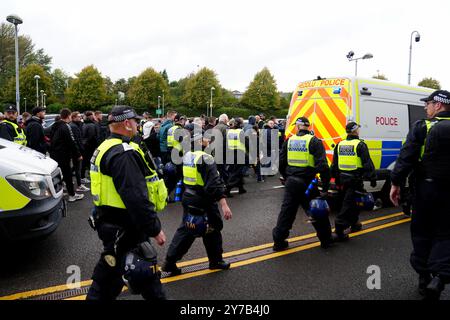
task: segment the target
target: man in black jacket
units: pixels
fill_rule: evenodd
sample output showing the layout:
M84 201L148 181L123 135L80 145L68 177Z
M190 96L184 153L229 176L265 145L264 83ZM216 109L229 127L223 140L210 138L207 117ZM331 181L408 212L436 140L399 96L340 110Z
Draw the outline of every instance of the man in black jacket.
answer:
M84 195L75 193L72 178L71 159L76 159L80 162L83 158L78 147L71 128L69 124L71 120L71 111L68 109L62 109L60 113L61 119L52 126L51 138L50 155L58 164L61 169L68 193L69 197L67 201L72 202L83 199Z
M97 123L94 113L91 111L85 111L85 117L84 124L82 129L83 145L84 151L83 155L83 159L81 173L81 179L82 183L89 183L90 181L86 177L86 170L89 170L89 162L95 150L100 144L100 128Z
M72 113L71 117L72 121L69 124L72 130L77 146L79 150L82 155L84 154L84 150L82 140L82 132L83 122L81 122L81 117L80 113L76 111ZM81 179L82 161L76 159L72 159L73 162L75 175L77 183L77 187L76 192L85 192L91 190L82 183Z
M32 111L32 116L26 123L26 127L25 131L27 138L27 146L41 153L46 154L48 148L48 144L45 138L44 129L42 123L45 117L46 110L42 107L35 107Z
M448 185L450 178L450 91L437 90L428 97L420 100L425 101L425 109L429 119L417 121L410 130L391 174L391 201L398 206L401 188L411 171L415 172L413 203L414 211L412 215L411 234L413 249L410 260L412 266L419 275L419 293L425 295L425 299L439 299L445 285L450 283L450 213L450 193Z

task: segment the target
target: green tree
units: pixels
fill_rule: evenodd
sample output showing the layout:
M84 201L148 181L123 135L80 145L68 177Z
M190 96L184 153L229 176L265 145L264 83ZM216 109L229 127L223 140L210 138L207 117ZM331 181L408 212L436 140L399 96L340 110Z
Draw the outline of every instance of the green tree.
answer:
M280 91L280 108L281 110L285 110L286 114L287 114L290 104L290 99L292 95L292 93L281 93Z
M49 75L51 75L53 92L55 98L58 102L63 103L65 102L65 92L69 84L69 80L70 78L68 74L66 73L61 69L57 68Z
M153 68L149 68L144 71L133 81L128 94L128 98L132 106L141 112L144 111L148 111L152 109L156 109L158 105L158 96L162 96L162 92L168 93L169 89L168 85L160 73L156 72Z
M169 80L168 75L166 69L164 69L161 73L162 76L167 83L168 84L169 84Z
M186 88L186 85L191 78L194 77L194 73L190 73L187 77L179 79L178 81L174 81L170 82L169 87L170 95L170 99L165 98L165 104L167 107L171 107L173 109L183 106L183 99Z
M260 112L267 112L271 111L280 107L280 97L277 89L276 82L274 78L268 69L269 68L264 67L261 71L257 73L247 89L244 93L241 101L241 105L246 108Z
M211 88L214 87L213 94L213 108L221 108L222 89L218 80L215 72L205 67L196 73L196 74L189 78L186 84L183 96L182 101L187 107L193 108L197 110L206 110L207 103L209 103L211 99Z
M383 74L378 73L377 75L373 75L372 77L373 79L388 80L388 78Z
M10 79L11 77L15 76L15 36L14 25L2 23L0 25L0 88L4 87ZM45 71L49 72L52 58L44 53L44 49L35 50L35 46L29 36L23 35L19 35L19 58L20 68L22 68L32 64L38 64L42 66Z
M105 105L107 100L107 93L104 79L99 71L92 65L83 68L80 73L76 74L76 78L71 82L69 87L67 90L67 101L69 106L74 110L83 111L97 109L101 106Z
M21 99L21 110L25 111L25 98L27 102L27 111L29 111L36 106L36 81L34 78L35 74L40 76L38 83L39 89L38 87L39 105L42 98L40 90L44 90L46 95L46 104L52 103L54 99L52 95L53 91L52 80L50 76L40 65L33 64L21 69L19 76ZM11 101L9 102L15 101L15 77L11 77L5 88L5 100L2 102Z
M418 83L418 86L430 88L438 90L441 89L441 86L439 81L431 77L427 78L427 77L423 79Z

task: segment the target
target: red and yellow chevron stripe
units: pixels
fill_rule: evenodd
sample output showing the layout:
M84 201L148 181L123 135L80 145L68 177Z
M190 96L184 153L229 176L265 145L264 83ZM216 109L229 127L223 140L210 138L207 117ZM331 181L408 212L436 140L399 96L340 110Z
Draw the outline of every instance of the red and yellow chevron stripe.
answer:
M304 116L310 120L312 126L311 127L317 137L322 139L326 150L333 150L334 146L346 136L345 127L352 110L352 101L350 91L350 79L327 79L325 80L320 80L304 82L299 84L291 100L291 104L289 112L288 125L286 129L286 139L295 134L296 134L295 122L297 118ZM327 152L327 157L331 163L332 158L332 152Z

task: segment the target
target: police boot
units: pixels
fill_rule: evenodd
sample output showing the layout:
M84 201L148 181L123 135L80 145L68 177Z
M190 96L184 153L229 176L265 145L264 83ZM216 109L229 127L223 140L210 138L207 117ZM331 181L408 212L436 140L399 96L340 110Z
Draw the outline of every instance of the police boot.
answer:
M445 286L443 282L440 277L437 275L432 278L430 282L426 288L425 293L424 300L439 300L440 298L441 293L444 289Z
M326 239L322 239L320 243L321 248L326 249L332 246L333 246L334 242L335 242L332 236L329 237L331 238Z
M226 262L223 260L216 262L210 262L209 265L209 269L214 270L219 269L224 270L228 270L230 267L230 263Z
M245 187L241 186L240 185L238 193L240 194L244 194L248 192L243 188Z
M282 251L288 248L289 246L288 241L286 240L285 240L278 242L279 241L274 242L273 249L273 251Z
M357 222L357 223L351 226L351 233L357 232L361 230L362 230L362 224L359 222Z
M170 263L166 261L162 267L162 271L170 273L170 276L174 276L178 275L182 273L182 271L181 269L177 267L176 263Z
M349 238L348 234L345 234L344 231L345 230L342 226L338 225L336 225L335 228L335 233L332 235L334 242L343 242L349 240Z
M429 274L419 274L419 278L418 291L420 295L425 296L426 292L426 287L427 287L431 280L431 275Z

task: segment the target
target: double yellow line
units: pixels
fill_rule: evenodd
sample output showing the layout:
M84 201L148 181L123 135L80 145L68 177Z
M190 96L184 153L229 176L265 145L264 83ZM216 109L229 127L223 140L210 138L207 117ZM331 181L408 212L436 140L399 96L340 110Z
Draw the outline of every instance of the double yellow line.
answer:
M70 285L62 285L18 293L11 295L0 297L0 300L8 300L25 299L54 293L92 285L92 280L88 280ZM282 251L270 253L265 255L232 263L230 268L235 268L287 255L320 246L320 241L307 244ZM161 283L168 283L205 275L220 271L221 270L212 270L206 269L161 279ZM350 234L350 237L354 237L409 222L411 218L405 218L363 230ZM270 248L273 246L273 243L269 243L224 253L222 257L226 258L249 253ZM399 217L404 213L395 213L389 215L361 222L364 225ZM180 267L185 267L208 262L208 258L205 257L176 264ZM288 239L289 242L295 242L310 239L316 237L316 233L309 234ZM84 300L86 296L82 295L66 299L67 300Z

